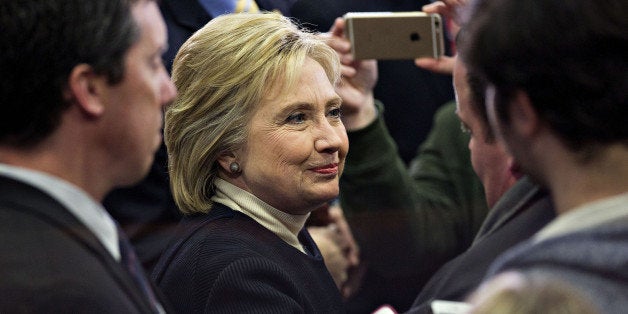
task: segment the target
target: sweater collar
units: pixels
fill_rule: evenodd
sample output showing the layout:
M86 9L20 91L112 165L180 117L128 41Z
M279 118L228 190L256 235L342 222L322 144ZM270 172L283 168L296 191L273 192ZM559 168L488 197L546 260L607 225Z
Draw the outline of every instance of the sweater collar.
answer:
M264 227L278 236L284 241L290 245L305 253L305 251L298 239L298 234L304 227L306 221L310 214L298 215L294 215L283 212L271 206L252 194L220 178L216 178L214 182L215 188L215 193L211 201L225 205L250 217Z

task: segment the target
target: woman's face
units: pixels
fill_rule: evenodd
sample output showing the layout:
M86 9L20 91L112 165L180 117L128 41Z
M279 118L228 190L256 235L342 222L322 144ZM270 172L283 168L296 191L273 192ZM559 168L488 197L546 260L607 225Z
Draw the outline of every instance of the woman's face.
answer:
M293 214L305 214L337 196L339 192L339 179L348 149L348 141L345 129L340 116L341 99L335 92L322 67L314 60L307 58L293 90L287 93L279 93L280 84L273 87L266 98L261 102L251 120L247 141L243 149L235 153L243 171L234 183L277 209Z

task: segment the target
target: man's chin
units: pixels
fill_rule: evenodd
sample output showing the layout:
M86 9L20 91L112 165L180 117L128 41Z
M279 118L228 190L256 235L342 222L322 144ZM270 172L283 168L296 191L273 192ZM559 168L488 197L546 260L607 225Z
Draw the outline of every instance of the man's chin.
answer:
M154 161L154 154L152 154L150 158L142 165L126 173L124 178L121 181L120 185L115 188L123 188L132 186L138 184L148 176L149 172Z

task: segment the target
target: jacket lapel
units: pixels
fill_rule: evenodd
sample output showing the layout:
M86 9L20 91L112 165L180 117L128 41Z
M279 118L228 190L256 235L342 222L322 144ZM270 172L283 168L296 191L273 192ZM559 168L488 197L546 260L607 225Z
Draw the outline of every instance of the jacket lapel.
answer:
M0 199L0 203L12 208L16 208L25 213L29 213L53 226L68 235L101 261L103 267L119 284L122 290L124 290L143 312L151 312L151 307L147 300L126 271L111 255L91 231L83 224L62 205L57 201L44 192L27 184L8 178L0 176L0 191L4 191Z

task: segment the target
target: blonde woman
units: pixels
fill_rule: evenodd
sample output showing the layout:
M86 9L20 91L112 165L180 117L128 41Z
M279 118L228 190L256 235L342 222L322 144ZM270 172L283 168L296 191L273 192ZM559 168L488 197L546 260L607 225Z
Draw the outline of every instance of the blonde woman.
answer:
M181 48L173 63L173 79L180 95L166 113L165 140L169 154L171 183L174 197L185 217L173 245L165 252L155 270L154 277L177 311L183 313L207 312L326 313L344 312L341 296L326 268L320 252L303 225L311 211L336 198L339 192L338 183L348 149L347 135L340 117L341 100L334 90L341 69L336 53L317 36L300 30L287 18L273 13L223 15L214 19L192 36Z

